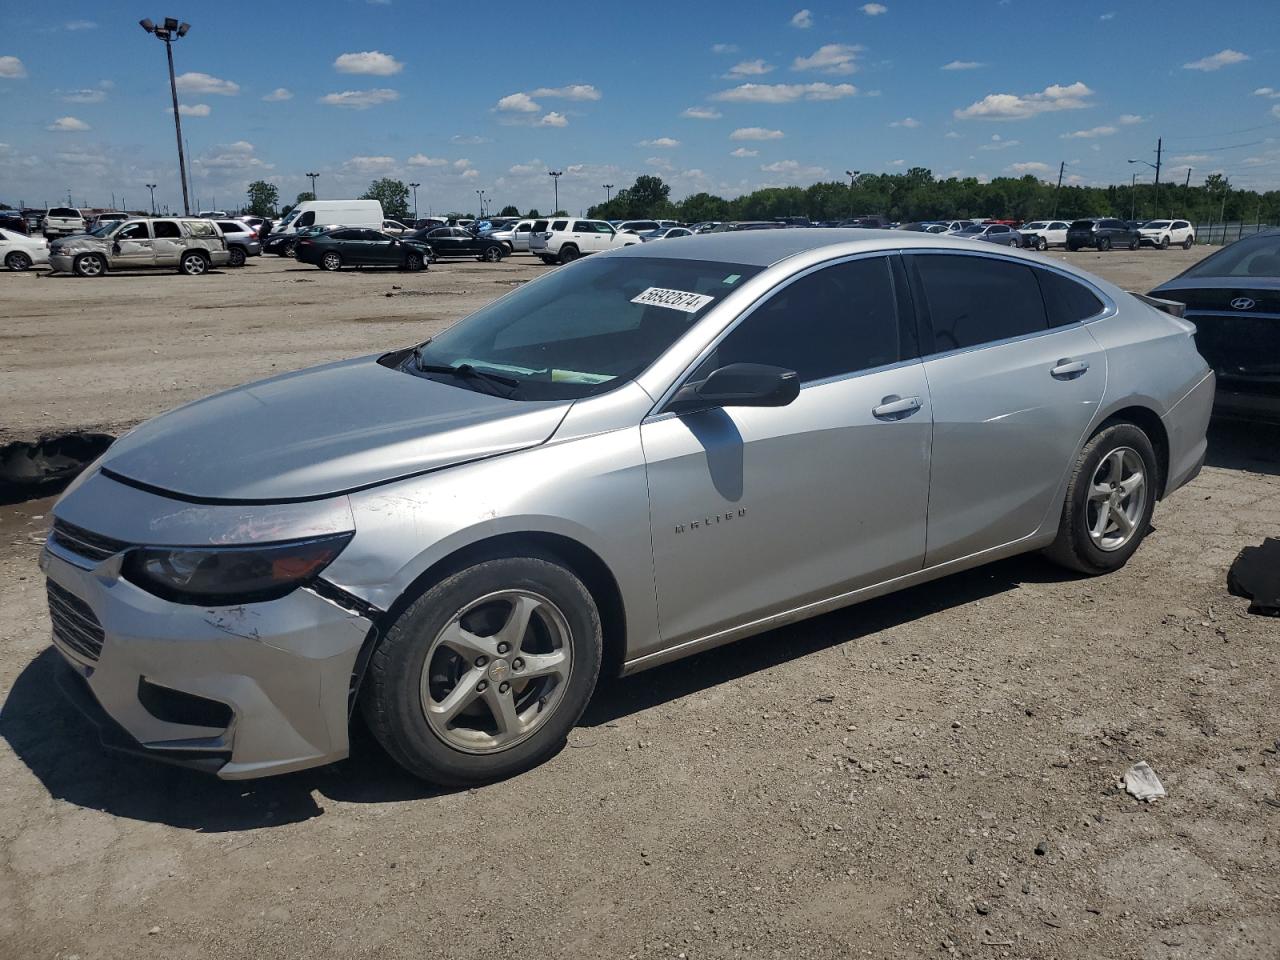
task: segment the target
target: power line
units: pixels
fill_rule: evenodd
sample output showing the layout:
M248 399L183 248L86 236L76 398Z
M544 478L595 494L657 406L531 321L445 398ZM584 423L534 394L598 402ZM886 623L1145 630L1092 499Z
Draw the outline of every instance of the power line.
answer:
M1280 121L1272 121L1261 125L1229 131L1210 134L1202 134L1167 137L1164 139L1177 140L1200 139L1212 139L1220 137L1225 137L1280 126Z

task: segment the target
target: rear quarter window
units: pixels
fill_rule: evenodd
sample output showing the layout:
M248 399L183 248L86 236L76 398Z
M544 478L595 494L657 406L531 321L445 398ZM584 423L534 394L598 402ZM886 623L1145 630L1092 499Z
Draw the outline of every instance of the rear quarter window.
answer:
M1041 286L1049 327L1059 327L1085 320L1095 316L1104 309L1104 304L1092 291L1082 284L1054 271L1036 269L1035 274Z
M197 237L210 237L215 235L215 228L213 223L209 221L192 221L187 224L189 235Z
M566 230L568 222L567 220L557 220L552 223L551 228L552 231L562 231Z

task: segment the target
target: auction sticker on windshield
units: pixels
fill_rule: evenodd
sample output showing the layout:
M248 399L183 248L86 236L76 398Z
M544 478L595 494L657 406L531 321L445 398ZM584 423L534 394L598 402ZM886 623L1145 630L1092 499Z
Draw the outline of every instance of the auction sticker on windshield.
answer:
M660 306L688 313L694 313L716 298L710 296L696 293L664 288L650 287L635 297L630 302L643 305Z

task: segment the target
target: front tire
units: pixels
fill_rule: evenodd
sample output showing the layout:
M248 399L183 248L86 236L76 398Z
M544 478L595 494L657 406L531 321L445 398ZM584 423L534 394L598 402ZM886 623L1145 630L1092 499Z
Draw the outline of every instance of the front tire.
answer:
M422 270L424 266L423 258L420 254L411 252L406 254L403 266L406 271L415 272Z
M1159 246L1160 250L1165 250L1169 249L1171 243L1170 238L1167 234L1160 239Z
M504 253L504 248L500 246L489 246L483 252L481 258L484 262L495 263L499 262L503 259Z
M33 262L30 256L24 252L20 251L13 251L5 260L5 265L9 270L17 272L29 270L32 266Z
M230 267L235 268L243 267L247 259L247 255L243 247L232 245L229 250L229 259L228 263Z
M1048 249L1048 242L1046 238L1042 236L1036 238L1035 247L1036 251L1044 251Z
M105 258L97 254L86 254L76 258L73 264L73 272L80 277L90 278L103 276L107 270Z
M333 251L328 251L321 258L319 264L322 269L328 271L337 271L342 267L343 263L341 255Z
M369 727L393 759L415 776L443 786L465 786L506 778L546 761L560 749L593 693L602 658L602 632L596 603L578 577L551 557L524 556L493 559L465 568L425 590L397 619L371 658L360 704Z
M1159 479L1158 462L1150 440L1140 428L1126 421L1106 425L1086 443L1069 481L1057 538L1045 552L1049 559L1063 566L1092 576L1121 569L1138 548L1149 530Z

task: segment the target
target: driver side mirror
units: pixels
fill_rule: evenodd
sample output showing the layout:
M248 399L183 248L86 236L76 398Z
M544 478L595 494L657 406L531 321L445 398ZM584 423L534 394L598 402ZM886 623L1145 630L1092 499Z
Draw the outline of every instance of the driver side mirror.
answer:
M670 412L682 413L719 407L743 406L758 407L778 407L788 405L798 397L800 389L799 377L795 371L770 365L750 363L733 363L717 369L701 382L689 383L680 388L666 408Z

